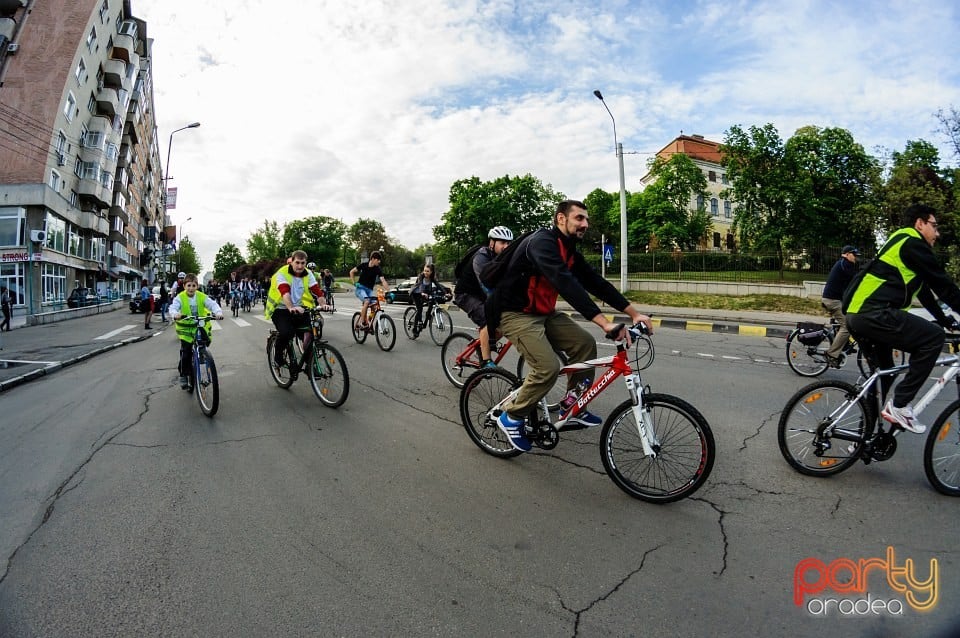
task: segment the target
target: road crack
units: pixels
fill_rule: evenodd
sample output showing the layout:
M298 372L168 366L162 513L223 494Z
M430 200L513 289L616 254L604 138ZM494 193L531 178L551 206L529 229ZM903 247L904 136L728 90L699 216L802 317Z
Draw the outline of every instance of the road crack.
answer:
M689 500L705 503L718 513L718 524L723 542L722 566L719 572L714 572L715 576L720 577L723 575L727 567L728 554L729 550L729 539L725 528L724 519L727 512L716 504L706 498L690 496Z

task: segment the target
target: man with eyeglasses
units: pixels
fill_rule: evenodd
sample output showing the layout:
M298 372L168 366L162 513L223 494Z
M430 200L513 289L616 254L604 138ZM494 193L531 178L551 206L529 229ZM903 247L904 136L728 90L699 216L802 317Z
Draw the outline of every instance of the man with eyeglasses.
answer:
M960 312L960 290L938 263L932 248L939 235L934 209L928 205L915 204L908 207L903 214L904 227L892 233L871 263L851 283L844 295L843 309L849 330L858 341L866 339L876 344L875 355L881 368L893 367L892 348L910 353L909 369L880 414L885 420L906 430L922 434L927 428L917 421L910 404L932 371L945 341L943 330L929 321L907 312L914 299L919 300L940 326L953 330L959 327L953 319L947 318L937 301L937 296L956 312ZM893 377L883 377L882 388L885 397Z

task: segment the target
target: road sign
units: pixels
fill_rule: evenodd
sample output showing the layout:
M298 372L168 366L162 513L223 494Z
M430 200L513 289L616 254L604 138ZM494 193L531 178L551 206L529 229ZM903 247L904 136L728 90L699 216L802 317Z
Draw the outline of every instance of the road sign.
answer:
M603 251L603 258L608 264L612 262L614 258L614 253L612 244L605 244Z

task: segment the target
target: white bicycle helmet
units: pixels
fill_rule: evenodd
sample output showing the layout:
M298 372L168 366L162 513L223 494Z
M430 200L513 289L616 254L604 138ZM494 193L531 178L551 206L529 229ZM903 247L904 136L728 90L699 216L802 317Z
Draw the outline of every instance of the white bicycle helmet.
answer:
M179 272L177 276L177 277L181 279L186 277L186 273L184 272Z
M488 238L495 239L495 240L512 241L514 237L512 232L507 226L496 226L489 231Z
M309 262L306 267L310 270L313 271L317 269L315 262Z

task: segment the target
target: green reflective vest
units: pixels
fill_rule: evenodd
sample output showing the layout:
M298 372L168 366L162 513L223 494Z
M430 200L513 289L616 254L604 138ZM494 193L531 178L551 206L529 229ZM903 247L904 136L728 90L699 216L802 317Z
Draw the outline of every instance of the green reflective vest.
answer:
M193 343L195 334L196 326L193 322L180 320L175 321L176 332L180 340L189 343ZM194 298L197 304L197 313L200 317L211 315L205 304L207 297L204 292L196 291ZM191 312L190 298L185 291L176 296L180 303L181 314L189 316ZM203 327L209 340L212 330L212 324L206 323Z
M884 245L876 259L864 276L850 298L850 303L844 312L851 313L874 310L869 302L871 298L881 294L883 299L890 299L892 295L900 302L899 307L903 309L909 308L921 287L915 282L916 274L903 261L900 253L904 242L911 238L922 239L920 234L915 228L903 228L893 233ZM876 268L883 276L873 273Z
M286 281L295 277L290 270L290 265L284 265L272 275L270 287L265 304L265 318L270 319L275 310L282 304L282 296L279 291L278 284L281 277ZM304 276L304 290L299 305L306 309L312 308L315 306L313 296L308 288L310 271L306 270Z

